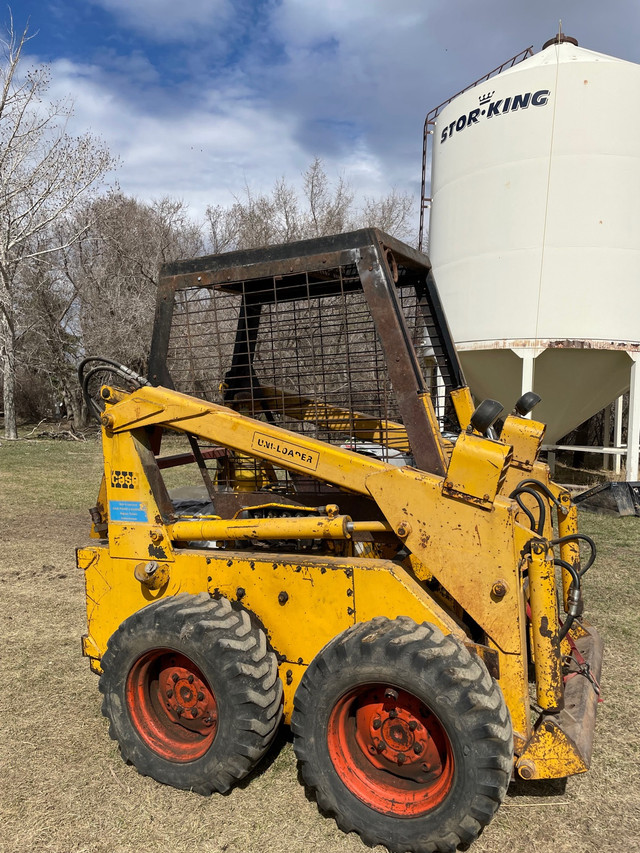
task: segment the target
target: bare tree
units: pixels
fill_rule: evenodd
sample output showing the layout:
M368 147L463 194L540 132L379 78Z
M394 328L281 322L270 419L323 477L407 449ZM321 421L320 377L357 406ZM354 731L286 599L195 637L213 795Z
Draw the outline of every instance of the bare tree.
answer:
M70 101L48 102L46 96L50 80L46 65L23 70L22 57L28 38L27 28L18 36L10 19L6 37L0 40L1 61L0 68L0 359L2 367L6 438L16 438L15 386L17 366L17 349L21 333L17 308L17 291L24 265L45 257L74 241L80 232L66 234L64 244L42 238L59 218L69 211L79 198L97 184L115 163L103 144L88 134L73 138L67 131L67 123L72 113Z
M62 341L67 347L66 362L76 363L75 354L103 355L117 359L142 373L146 371L154 312L159 267L162 263L203 253L203 245L200 227L191 221L182 202L166 198L148 205L115 190L76 208L73 217L64 221L61 230L81 235L56 256L55 291L58 295L59 315L63 323L58 335L52 334L48 344L52 353L52 364ZM64 369L58 368L59 377L65 377ZM76 343L65 335L72 331Z
M382 198L366 198L361 208L356 205L354 193L345 179L340 176L334 183L329 179L319 158L315 158L303 175L302 197L284 178L278 180L270 194L256 194L247 185L242 196L237 197L229 208L218 205L207 208L206 217L210 249L214 253L261 246L338 233L360 227L375 226L393 235L413 242L416 233L412 226L414 202L410 195L393 190Z
M393 189L388 195L380 198L366 198L359 217L362 227L373 226L393 236L401 237L405 242L413 244L417 243L417 230L415 224L415 200L411 195Z
M341 232L353 226L354 222L354 215L353 208L354 194L341 176L333 188L325 172L320 159L316 157L304 174L304 189L308 207L304 229L306 237L320 236Z

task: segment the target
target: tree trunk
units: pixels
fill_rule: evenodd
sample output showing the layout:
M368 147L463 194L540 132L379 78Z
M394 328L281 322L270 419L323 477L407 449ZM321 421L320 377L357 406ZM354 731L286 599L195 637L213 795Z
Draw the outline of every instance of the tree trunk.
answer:
M5 432L5 439L17 440L16 408L15 403L16 371L15 344L15 330L12 324L8 322L6 317L2 317L2 325L4 346L2 354L3 389Z
M73 420L73 428L80 429L86 426L83 419L83 409L81 396L77 387L77 379L74 374L73 379L66 377L63 378L63 397L67 410L67 417Z

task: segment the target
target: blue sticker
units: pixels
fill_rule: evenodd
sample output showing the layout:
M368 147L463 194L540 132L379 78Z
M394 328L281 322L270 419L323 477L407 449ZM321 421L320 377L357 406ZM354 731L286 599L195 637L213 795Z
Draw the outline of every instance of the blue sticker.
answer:
M137 522L148 523L148 518L145 503L137 501L109 500L109 516L111 521L126 522Z

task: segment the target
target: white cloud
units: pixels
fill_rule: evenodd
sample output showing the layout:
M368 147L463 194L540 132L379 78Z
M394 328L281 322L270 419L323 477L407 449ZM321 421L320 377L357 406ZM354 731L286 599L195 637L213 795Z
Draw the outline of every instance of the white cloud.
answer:
M324 0L323 4L297 0L261 5L262 27L252 28L252 0L114 0L91 0L114 14L122 23L160 41L184 39L180 55L166 47L167 63L189 62L188 72L177 81L166 74L162 58L155 65L139 48L126 56L105 49L94 55L94 63L82 65L61 59L53 63L53 94L60 97L71 93L77 106L73 126L79 133L88 129L104 138L122 163L118 176L123 191L148 199L168 194L185 199L197 216L209 202L226 204L247 185L257 190L268 190L281 175L294 183L315 155L322 156L329 175L343 175L360 195L383 195L394 187L419 193L423 121L426 111L529 43L541 44L557 25L557 13L565 14L565 28L588 47L624 56L623 44L607 46L611 37L594 0L541 0L538 6L517 7L500 0L451 4L443 0ZM192 46L188 39L213 32L222 40L234 34L239 40L229 66L211 68L211 45ZM572 26L565 7L574 9L579 26ZM594 31L590 15L597 17L599 31ZM628 45L632 35L619 35Z
M231 0L187 0L183 3L176 0L89 0L95 4L112 13L118 20L151 38L163 42L178 42L206 32L215 35L219 29L233 14L233 5Z
M270 113L265 107L234 90L222 92L214 87L188 106L175 108L170 115L141 110L138 102L127 98L126 92L118 91L98 67L61 60L53 63L51 97L57 98L70 93L75 106L70 128L72 132L81 133L88 130L104 139L121 161L117 178L123 190L144 199L156 198L167 194L184 199L190 206L195 217L201 215L207 204L230 203L246 184L257 189L268 189L280 175L297 176L308 164L309 156L295 140L295 126L291 118Z

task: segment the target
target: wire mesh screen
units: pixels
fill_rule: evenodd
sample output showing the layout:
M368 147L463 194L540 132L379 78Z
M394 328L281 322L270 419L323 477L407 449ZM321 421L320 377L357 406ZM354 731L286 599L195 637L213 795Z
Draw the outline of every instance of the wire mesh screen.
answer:
M440 338L436 321L432 313L424 286L419 285L417 291L414 286L400 287L398 290L404 314L413 333L412 340L425 381L426 388L430 393L436 416L442 432L451 435L459 433L460 428L457 416L449 393L458 386L453 377L446 356L443 342Z
M350 447L402 465L411 461L411 452L386 367L385 357L355 268L340 268L238 283L221 287L197 287L176 292L168 356L168 368L177 389L233 408L245 414L330 443ZM437 366L437 342L429 334L429 318L413 285L397 287L408 330L436 406L444 419L444 397L446 393L446 376Z

